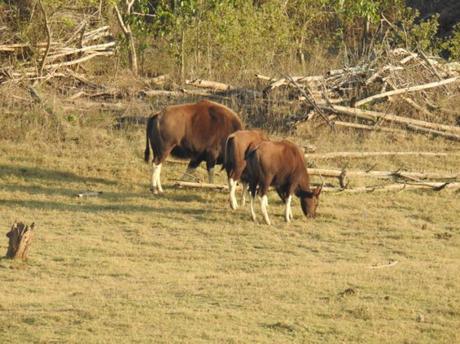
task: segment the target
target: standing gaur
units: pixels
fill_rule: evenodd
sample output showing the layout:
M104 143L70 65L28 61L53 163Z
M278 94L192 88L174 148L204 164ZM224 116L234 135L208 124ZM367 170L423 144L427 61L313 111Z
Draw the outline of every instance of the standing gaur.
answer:
M268 139L264 132L260 130L240 130L230 135L227 139L225 149L224 162L223 166L227 172L229 191L230 205L233 210L237 209L238 205L235 194L236 190L237 182L241 180L243 191L242 200L242 204L244 207L245 199L245 194L247 189L248 181L246 169L246 164L245 155L249 148L257 145L264 140Z
M249 182L249 188L251 195L251 211L252 219L256 222L256 217L253 204L257 192L261 198L261 209L265 222L270 226L270 221L267 210L268 202L267 193L270 186L274 187L286 206L285 211L285 218L288 223L293 219L291 205L292 195L299 197L303 213L308 217L315 217L322 186L314 188L312 191L309 184L309 178L305 164L304 157L299 148L293 143L286 140L276 142L268 141L263 141L246 152L247 174Z
M153 152L152 193L163 193L160 177L162 163L169 154L181 158L191 158L185 174L192 174L202 161L206 161L209 183L213 182L214 165L223 163L223 158L226 140L229 135L243 127L238 115L226 106L207 100L203 100L196 103L185 104L169 106L159 113L149 118L146 130L145 162L148 162L150 157L150 146Z

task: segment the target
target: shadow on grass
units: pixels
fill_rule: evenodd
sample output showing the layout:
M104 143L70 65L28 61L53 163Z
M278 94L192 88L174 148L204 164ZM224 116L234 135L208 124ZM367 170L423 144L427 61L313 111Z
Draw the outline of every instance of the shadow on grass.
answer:
M61 181L87 183L99 183L109 185L113 185L117 182L102 178L90 177L85 177L77 175L73 173L56 170L45 169L36 167L30 167L14 165L0 165L0 178L5 176L12 175L21 176L32 179L36 179L52 181Z
M203 209L197 208L180 206L176 207L164 207L158 208L144 205L116 204L107 204L103 205L99 204L94 204L68 203L48 201L24 200L4 200L0 199L0 207L20 207L37 210L54 210L79 213L99 213L108 212L131 213L144 213L152 215L159 214L176 221L181 215L190 216L198 220L202 220L204 215ZM220 208L214 211L219 212Z

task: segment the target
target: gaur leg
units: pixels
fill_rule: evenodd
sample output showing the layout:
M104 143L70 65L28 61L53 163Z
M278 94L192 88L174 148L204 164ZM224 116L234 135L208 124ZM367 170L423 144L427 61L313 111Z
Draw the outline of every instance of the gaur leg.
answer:
M251 182L249 187L250 197L250 204L251 216L254 222L257 222L256 217L256 215L254 209L254 202L256 194L256 189L257 185L255 182Z
M261 210L266 224L271 225L268 213L267 206L268 208L268 198L267 194L268 190L268 186L270 185L270 179L269 181L267 177L265 181L259 185L259 193L261 197Z
M289 221L293 219L291 204L292 198L292 192L293 188L290 186L286 186L282 187L277 187L276 190L279 196L285 205L286 206L285 211L285 218L287 222L291 222Z
M199 157L193 157L189 162L186 170L183 175L182 174L181 180L190 180L194 178L194 173L196 170L196 169L200 164L203 160L202 156L197 156Z
M238 208L238 203L236 197L236 193L237 181L240 180L241 182L242 172L242 168L235 168L233 172L232 170L228 175L229 187L230 194L229 192L231 208L235 210L236 209ZM244 205L244 194L246 187L247 189L247 184L243 182L243 207Z
M286 200L285 206L286 204L285 214L285 218L288 223L293 219L291 205L292 195L289 195Z
M237 181L230 177L228 179L229 190L230 204L230 205L233 210L237 209L238 208L238 204L237 202L235 192L236 194Z
M153 161L152 176L152 185L151 190L154 194L163 193L163 189L161 185L161 181L160 177L162 164L163 162L170 153L174 146L173 146L162 152L162 154L155 157Z
M244 207L246 199L246 194L248 190L248 184L244 182L242 182L242 196L241 203L242 207Z
M216 163L217 159L217 155L211 152L208 152L206 159L206 164L208 175L208 182L212 184L213 182L214 184L214 167Z

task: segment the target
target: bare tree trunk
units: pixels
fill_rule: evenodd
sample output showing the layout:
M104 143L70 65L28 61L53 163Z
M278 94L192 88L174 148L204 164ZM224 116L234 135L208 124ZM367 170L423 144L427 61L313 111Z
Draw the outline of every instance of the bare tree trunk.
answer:
M39 0L38 3L44 17L44 21L46 32L47 38L47 42L46 49L41 61L38 76L42 76L43 71L46 61L50 49L51 43L51 33L50 28L48 22L47 14L41 0Z
M136 49L135 42L129 22L124 22L121 14L119 10L117 5L115 5L114 8L116 12L118 21L121 28L128 42L129 48L129 62L132 73L136 76L138 75L138 62ZM126 15L130 15L131 13L132 6L135 0L126 0Z

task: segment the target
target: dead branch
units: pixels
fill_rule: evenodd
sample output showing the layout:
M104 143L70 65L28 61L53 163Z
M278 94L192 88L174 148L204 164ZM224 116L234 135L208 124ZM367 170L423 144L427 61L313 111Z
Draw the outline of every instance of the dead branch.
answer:
M374 178L393 179L398 178L409 179L413 180L416 179L420 180L427 179L439 179L444 180L448 179L453 180L460 178L460 174L452 174L440 172L425 172L427 173L419 172L393 171L370 171L350 170L346 170L347 177L367 177ZM326 177L340 178L343 174L343 170L334 169L330 169L308 168L308 173L311 175L320 175Z
M95 52L100 51L100 52L109 51L109 48L116 46L116 42L109 42L107 43L83 47L79 48L63 48L62 51L48 56L49 61L50 60L55 60L66 56L80 53L84 52L93 51Z
M433 82L426 84L414 86L406 88L389 91L371 96L360 100L360 101L356 102L356 106L358 107L377 99L383 98L395 95L408 93L437 87L458 81L460 77L453 77L451 78L442 80L442 81Z
M228 190L228 185L222 185L206 183L191 182L181 181L175 181L174 183L174 187L182 188L185 187L191 188L208 189L224 190Z
M309 86L305 86L305 89L301 88L297 82L291 77L288 74L286 77L302 94L305 98L305 102L309 103L315 110L331 128L333 128L333 124L332 123L323 112L316 102L308 87Z
M460 132L460 127L453 126L419 120L405 117L373 111L347 107L335 105L331 108L335 111L339 113L351 116L371 120L380 120L394 122L407 125L414 125L419 127L423 127L436 130L442 130L454 132ZM327 110L327 107L320 105L320 106Z
M402 183L361 187L344 189L338 188L325 187L321 190L324 192L347 193L381 192L410 190L426 189L424 190L439 191L445 189L457 190L460 189L460 183L441 183L426 182L422 183L412 183L400 184Z
M429 134L434 136L443 137L450 140L456 141L460 141L460 135L455 135L457 134L450 133L443 131L432 129L417 126L408 124L406 127L410 130L416 132Z
M405 130L401 129L384 127L380 126L371 126L362 124L346 122L338 121L333 121L334 125L336 126L347 127L351 128L367 130L372 131L378 131L387 132L400 133L405 134L406 132Z
M41 0L39 0L38 3L44 17L44 22L46 31L47 39L47 43L45 52L40 63L40 65L38 75L41 76L43 75L43 71L46 61L50 49L51 43L51 33L50 28L48 22L47 14Z
M460 189L460 183L441 183L425 182L423 183L391 184L385 185L369 186L345 189L330 187L323 187L323 192L346 193L361 193L365 192L388 191L398 191L420 189L428 189L434 191L439 191L443 189L451 189L453 190ZM179 181L175 181L173 185L174 187L183 188L194 188L212 190L228 190L228 186L223 184L219 185L215 184L191 182Z
M208 88L216 90L224 91L228 90L233 89L233 87L229 85L219 82L212 81L200 79L196 79L192 80L185 80L185 84L190 85L197 87L204 88Z
M310 160L319 159L324 159L347 158L365 158L369 157L392 156L414 156L437 157L447 157L460 156L460 152L446 153L448 152L416 152L408 151L406 152L339 152L323 153L309 154L305 154L305 158Z
M384 268L393 267L398 264L398 261L391 261L387 264L379 265L375 265L368 267L371 269L377 269Z
M114 8L117 16L118 22L128 42L129 46L129 59L131 70L136 77L138 74L138 69L137 54L134 39L129 22L124 22L121 14L119 10L117 5L115 3ZM134 0L130 2L126 0L126 14L129 15L131 14L131 8L134 2Z

